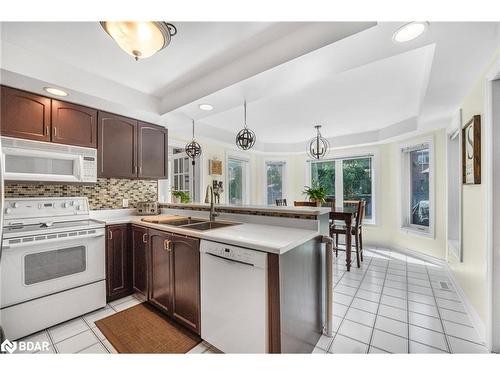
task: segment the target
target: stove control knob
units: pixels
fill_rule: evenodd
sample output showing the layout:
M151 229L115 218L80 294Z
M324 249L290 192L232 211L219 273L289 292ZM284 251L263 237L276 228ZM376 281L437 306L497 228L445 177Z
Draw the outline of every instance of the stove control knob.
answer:
M10 214L12 210L10 208L6 208L5 210L5 214Z
M75 201L73 201L70 203L72 207L73 206L74 206L78 203Z
M13 208L19 208L19 203L17 202L13 202L12 205Z
M69 207L69 203L67 202L65 202L62 204L63 208L68 208Z

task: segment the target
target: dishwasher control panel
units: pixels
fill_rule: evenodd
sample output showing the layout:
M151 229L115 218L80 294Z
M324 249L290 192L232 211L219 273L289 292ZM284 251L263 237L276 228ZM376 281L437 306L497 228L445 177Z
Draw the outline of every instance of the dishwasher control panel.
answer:
M249 249L205 240L202 240L200 246L200 252L214 255L218 257L249 264L259 267L266 267L267 263L267 253L255 250Z

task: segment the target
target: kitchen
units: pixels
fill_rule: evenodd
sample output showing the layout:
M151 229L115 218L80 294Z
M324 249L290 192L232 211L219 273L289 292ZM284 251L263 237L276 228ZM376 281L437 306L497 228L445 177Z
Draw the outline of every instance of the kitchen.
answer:
M436 22L151 22L2 22L1 98L2 246L0 265L0 303L3 351L58 354L142 354L225 353L230 354L367 353L490 353L484 303L468 290L463 261L468 262L466 215L451 215L459 196L466 198L471 186L462 183L462 127L480 129L474 135L481 145L481 126L486 123L476 108L468 110L466 95L487 65L497 67L499 22L452 23ZM445 73L453 65L456 86ZM377 54L360 46L379 45ZM474 45L478 52L472 57L466 51Z

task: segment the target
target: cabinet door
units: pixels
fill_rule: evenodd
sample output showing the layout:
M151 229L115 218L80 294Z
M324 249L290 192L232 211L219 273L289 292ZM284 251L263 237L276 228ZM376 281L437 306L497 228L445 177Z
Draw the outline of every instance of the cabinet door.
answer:
M122 225L113 225L107 226L106 259L107 301L123 297L131 293L130 280L130 260L128 254L129 245L128 236L128 227L127 223Z
M147 297L148 293L148 268L147 270L148 259L147 252L149 243L148 232L147 228L133 225L132 228L132 255L133 259L132 263L133 267L132 272L132 283L133 289Z
M172 241L173 249L172 253L173 271L173 316L184 325L196 332L200 334L200 266L199 239L187 238L182 236L172 235Z
M150 255L150 268L151 272L150 277L149 301L169 315L172 313L172 293L171 276L172 272L171 251L170 249L171 241L170 235L166 233L158 231L150 230L150 246L151 250Z
M165 128L141 122L138 122L138 176L142 178L153 178L158 179L167 178L168 152L168 132Z
M121 178L132 178L137 177L137 152L136 147L137 121L132 119L99 111L98 118L98 177Z
M41 141L50 141L50 131L51 99L19 90L9 88L1 86L1 104L0 127L2 135Z
M61 101L56 100L52 100L52 142L85 147L97 148L97 110L90 108Z

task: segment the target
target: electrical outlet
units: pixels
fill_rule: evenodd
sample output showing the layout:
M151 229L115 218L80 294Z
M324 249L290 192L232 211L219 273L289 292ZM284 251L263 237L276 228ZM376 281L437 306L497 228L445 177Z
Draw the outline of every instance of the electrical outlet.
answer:
M129 200L127 199L122 199L122 207L124 208L128 208L129 206Z

